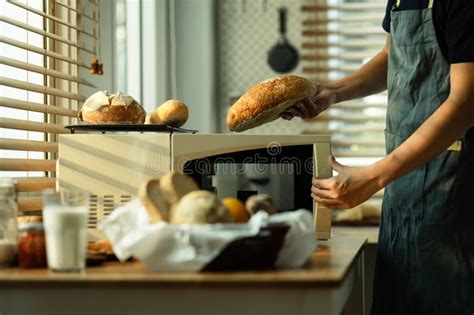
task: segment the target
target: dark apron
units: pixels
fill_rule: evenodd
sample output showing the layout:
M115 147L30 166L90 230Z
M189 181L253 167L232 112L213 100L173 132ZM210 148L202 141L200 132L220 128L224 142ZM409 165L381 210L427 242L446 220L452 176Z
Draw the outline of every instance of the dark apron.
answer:
M471 129L449 149L432 160L387 186L385 190L374 284L374 301L371 314L450 314L474 315L474 131ZM387 155L413 134L448 97L450 90L449 65L439 48L432 20L431 2L430 7L423 10L397 11L396 5L391 14L391 29L388 71L388 102L386 140Z

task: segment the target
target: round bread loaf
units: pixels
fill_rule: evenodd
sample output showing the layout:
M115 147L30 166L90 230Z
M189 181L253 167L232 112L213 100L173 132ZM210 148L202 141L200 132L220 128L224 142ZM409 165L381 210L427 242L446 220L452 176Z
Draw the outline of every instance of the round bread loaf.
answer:
M187 194L183 197L181 199L174 209L172 209L170 222L174 224L201 224L224 223L232 223L232 218L231 214L218 198L216 194L203 190L196 190L198 191L193 191Z
M188 108L185 104L178 100L169 100L164 103L155 109L150 115L150 124L168 125L166 126L181 127L187 121L189 114Z
M304 98L312 96L316 93L316 87L314 83L304 78L292 75L285 75L272 78L259 83L251 88L236 101L229 110L227 117L227 123L229 130L238 132L247 130L264 124L270 122L279 118L280 114L293 105Z
M276 213L277 211L272 199L269 195L265 194L260 194L256 195L253 195L248 198L245 204L247 211L252 215L256 213L261 210L263 210L270 214L270 215Z
M144 124L146 112L139 103L131 96L119 92L115 94L110 94L106 91L99 91L88 98L83 105L78 115L80 120L92 124Z

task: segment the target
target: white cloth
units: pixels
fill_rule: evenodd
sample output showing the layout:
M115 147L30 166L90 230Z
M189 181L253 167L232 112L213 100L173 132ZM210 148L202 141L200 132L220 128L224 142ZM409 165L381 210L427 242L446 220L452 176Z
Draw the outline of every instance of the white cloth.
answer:
M279 268L293 268L303 265L316 248L316 242L312 217L308 211L303 209L290 212L281 213L270 216L265 212L261 211L254 215L248 224L175 225L164 222L156 224L150 223L147 212L139 199L135 199L127 204L115 210L98 226L107 236L118 259L123 261L133 256L143 261L149 270L157 272L181 271L194 272L199 271L215 258L228 243L239 238L253 236L259 232L260 228L272 223L285 223L290 226L275 265Z

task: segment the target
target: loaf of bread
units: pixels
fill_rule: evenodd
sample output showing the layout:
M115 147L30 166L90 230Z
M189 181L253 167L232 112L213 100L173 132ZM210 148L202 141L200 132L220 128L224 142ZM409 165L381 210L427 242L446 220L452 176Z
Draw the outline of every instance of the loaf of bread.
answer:
M149 123L153 124L164 125L175 127L181 127L187 120L189 116L189 112L187 106L179 100L169 100L164 103L155 109L150 115L149 119Z
M156 223L162 221L168 221L169 219L170 207L166 200L165 195L160 186L160 179L156 178L152 178L144 181L139 189L138 196L147 211L148 214L152 223Z
M266 80L252 87L237 100L228 111L227 119L227 123L229 130L238 132L247 130L264 124L270 122L279 118L280 114L299 101L306 97L313 96L316 92L316 87L314 83L304 78L292 75L280 76Z
M245 206L250 215L252 215L256 213L261 210L265 211L271 215L277 212L277 210L272 199L269 195L265 194L260 194L256 195L253 195L248 198L245 204Z
M170 222L174 224L201 224L224 223L232 223L232 217L229 211L222 203L215 193L203 190L198 190L186 194L172 210L171 215Z
M147 211L152 223L163 221L169 221L170 217L170 212L178 203L182 197L192 191L198 190L199 188L195 181L190 177L176 171L174 172L170 172L159 178L150 178L145 180L140 187L138 195Z
M173 171L164 175L160 178L160 187L162 191L167 203L171 207L175 206L180 200L183 196L192 191L198 190L199 188L195 181L190 177L183 174L177 171Z
M92 124L143 124L145 120L145 111L139 103L131 96L119 92L115 94L110 94L106 91L99 91L91 96L86 100L78 114L79 120Z

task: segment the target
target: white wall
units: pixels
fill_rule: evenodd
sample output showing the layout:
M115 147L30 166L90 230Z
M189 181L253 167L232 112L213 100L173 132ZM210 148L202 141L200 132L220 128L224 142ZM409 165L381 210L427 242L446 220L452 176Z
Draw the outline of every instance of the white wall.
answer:
M216 58L215 27L215 17L214 0L175 0L176 8L176 71L177 87L176 96L190 106L190 117L187 127L198 129L202 132L216 131L217 114L216 93L216 69L217 63Z
M198 130L203 133L215 131L217 118L215 100L215 73L216 69L215 54L214 26L215 22L213 0L142 0L141 14L142 40L142 102L147 110L151 110L166 100L172 98L178 98L188 105L190 112L190 118L184 127Z

